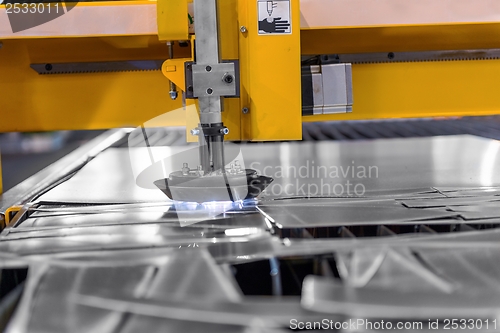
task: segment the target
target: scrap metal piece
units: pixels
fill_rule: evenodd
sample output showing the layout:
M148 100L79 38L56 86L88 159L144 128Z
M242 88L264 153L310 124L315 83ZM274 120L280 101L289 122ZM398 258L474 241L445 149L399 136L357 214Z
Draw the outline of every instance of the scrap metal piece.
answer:
M155 263L145 259L139 263L116 263L107 265L97 264L78 265L62 267L58 265L49 265L33 296L32 303L33 309L27 317L27 332L88 332L101 328L108 332L116 331L115 327L120 326L120 319L127 314L111 309L89 307L78 302L83 296L90 297L139 299L150 300L186 301L193 300L210 304L221 302L237 302L241 300L241 293L232 277L224 273L206 250L198 248L189 248L164 253ZM52 316L53 311L59 313L61 317ZM71 318L71 320L61 320L61 318Z
M421 263L411 251L402 249L395 250L390 248L373 248L368 246L362 247L348 253L338 252L336 258L338 269L341 276L347 286L358 288L367 287L373 287L388 290L398 290L402 292L431 291L450 293L455 289L455 286L436 274ZM393 279L396 275L399 279Z
M442 188L436 188L438 191L447 197L467 197L490 196L500 196L500 188L496 187L483 187L479 188L468 188L464 189L456 188L458 189Z
M363 204L346 206L336 205L307 205L307 198L293 206L268 206L264 204L257 206L280 228L302 228L355 225L401 224L407 224L415 221L428 219L451 218L459 215L458 213L441 210L432 210L410 209L401 206L387 207L364 206Z
M462 291L475 290L488 290L495 293L500 293L500 285L498 281L500 280L500 250L497 248L482 249L465 247L460 249L454 248L443 248L438 251L427 249L419 249L418 252L421 259L429 268L448 281L459 287Z
M427 321L431 318L446 318L450 317L457 318L476 318L487 319L496 318L497 314L500 309L500 302L497 293L489 293L477 291L473 293L448 293L432 291L424 292L399 292L395 290L391 290L367 287L363 288L354 288L343 285L337 280L310 275L304 281L301 303L304 308L322 313L344 314L348 316L355 316L359 318L413 318Z
M448 208L451 210L460 214L460 216L466 220L471 220L494 219L500 219L500 205L496 202L490 202L492 203L469 206L461 206Z
M404 205L409 208L433 208L451 206L467 206L472 204L479 205L487 203L491 203L496 201L500 201L500 196L482 196L478 197L467 197L445 198L419 199L406 199L400 202Z
M164 60L130 60L128 61L119 61L97 62L85 62L63 63L42 63L30 64L30 67L39 74L66 74L85 73L108 72L146 71L160 70Z

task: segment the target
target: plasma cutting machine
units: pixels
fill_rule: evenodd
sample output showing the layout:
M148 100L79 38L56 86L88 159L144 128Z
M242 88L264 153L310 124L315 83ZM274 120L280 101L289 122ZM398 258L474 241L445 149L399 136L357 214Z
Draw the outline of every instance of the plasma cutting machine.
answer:
M343 325L356 318L373 324L357 326L354 331L375 332L382 321L388 330L405 329L443 331L459 323L469 329L496 328L500 311L500 248L500 142L461 134L461 126L492 135L500 129L498 116L478 119L351 122L341 120L486 115L500 114L498 82L500 75L500 1L488 0L159 0L37 4L36 9L55 12L62 4L66 11L55 17L23 12L23 4L0 4L0 132L70 130L112 128L0 196L0 330L7 332L287 332L294 329L352 330ZM241 148L254 171L234 157L233 147ZM352 134L353 142L332 142L333 134ZM374 169L373 177L352 172L354 167ZM231 145L229 141L279 141L262 144ZM256 200L226 202L257 196L271 180L276 178ZM161 177L148 177L148 170L162 170ZM351 193L347 184L354 184L364 191ZM345 183L347 191L334 192Z

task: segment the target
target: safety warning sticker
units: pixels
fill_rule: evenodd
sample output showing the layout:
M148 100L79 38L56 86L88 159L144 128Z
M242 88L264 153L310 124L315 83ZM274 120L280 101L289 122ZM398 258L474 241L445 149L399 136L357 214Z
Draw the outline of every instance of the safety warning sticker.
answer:
M281 34L291 34L291 12L290 0L258 0L258 35Z

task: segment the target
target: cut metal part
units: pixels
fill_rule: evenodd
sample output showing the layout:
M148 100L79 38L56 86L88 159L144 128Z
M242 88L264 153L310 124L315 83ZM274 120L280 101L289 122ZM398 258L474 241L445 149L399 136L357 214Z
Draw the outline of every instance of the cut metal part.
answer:
M160 70L164 60L130 60L128 61L118 61L96 62L84 62L62 63L42 63L32 64L29 66L39 74L65 74L84 73L107 72L145 71Z
M445 50L433 51L411 52L391 52L369 53L336 54L332 55L325 55L321 56L322 63L327 63L331 62L336 63L351 63L355 64L374 63L410 62L429 61L447 61L470 60L487 60L500 59L500 49L478 49L474 50Z

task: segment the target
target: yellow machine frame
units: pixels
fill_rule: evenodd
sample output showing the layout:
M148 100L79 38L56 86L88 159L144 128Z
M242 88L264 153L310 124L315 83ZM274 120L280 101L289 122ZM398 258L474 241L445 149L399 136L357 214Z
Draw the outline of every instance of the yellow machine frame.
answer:
M500 60L358 64L352 65L354 102L353 113L309 116L301 116L300 101L300 64L295 56L312 54L500 48L500 23L475 23L332 27L318 29L302 28L300 33L265 41L248 35L256 32L255 4L248 0L226 0L220 2L220 28L223 59L240 59L242 95L240 99L226 99L223 120L230 130L227 140L288 140L301 138L301 123L305 121L481 115L497 114L500 109L500 97L495 86L500 73ZM168 95L169 86L165 75L178 84L183 76L165 65L162 71L39 75L29 67L31 63L106 61L121 60L166 59L168 53L164 40L177 40L186 37L185 7L176 2L161 0L157 2L159 22L157 34L148 35L63 37L0 37L0 88L2 92L0 131L35 131L97 129L138 125L170 110L182 108L181 97L173 102ZM121 2L80 3L76 6L149 6L151 1L119 1ZM181 48L176 44L174 51L178 69L184 60L192 58L191 48ZM295 20L300 20L299 1L292 1ZM285 92L273 89L269 87L288 87ZM258 104L268 103L265 109L253 103L254 97ZM241 111L246 105L251 110L247 115ZM184 125L184 119L178 122L166 125ZM241 33L240 27L245 26L249 32ZM273 75L272 68L281 75ZM274 52L265 52L270 46ZM166 25L162 18L170 20Z

